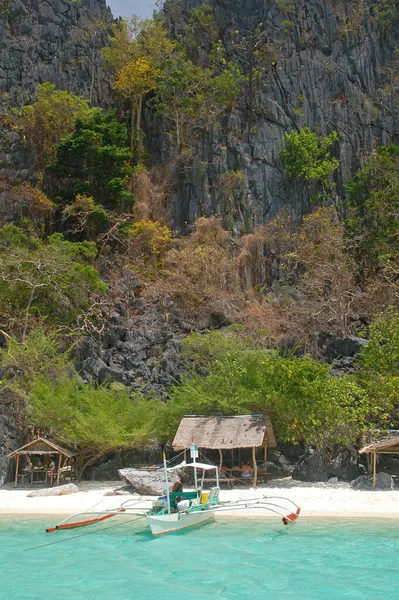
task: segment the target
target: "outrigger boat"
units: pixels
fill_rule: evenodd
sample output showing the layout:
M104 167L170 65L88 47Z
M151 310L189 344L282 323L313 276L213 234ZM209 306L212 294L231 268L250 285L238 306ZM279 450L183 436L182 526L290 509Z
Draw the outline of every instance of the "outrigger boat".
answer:
M127 500L118 507L97 512L88 512L75 514L62 521L54 527L45 530L51 532L99 523L117 515L145 517L154 536L175 532L199 525L213 520L216 514L231 510L244 511L250 509L266 510L281 516L285 526L299 518L300 508L291 500L284 497L264 497L234 502L221 502L219 498L220 488L219 484L220 480L218 467L207 463L196 462L197 452L195 447L191 449L192 463L183 462L168 469L165 457L163 463L166 488L166 493L153 502L151 508L139 506L139 502L132 500ZM194 477L194 491L186 491L170 492L168 472L179 471L187 468L193 469ZM205 472L214 471L216 476L216 485L212 487L208 491L204 491ZM198 487L198 470L203 472Z

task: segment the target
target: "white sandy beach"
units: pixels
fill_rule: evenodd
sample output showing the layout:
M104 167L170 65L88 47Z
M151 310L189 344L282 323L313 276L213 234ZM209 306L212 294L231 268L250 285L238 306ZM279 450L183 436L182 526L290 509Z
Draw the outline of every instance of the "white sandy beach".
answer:
M280 483L276 481L257 488L226 490L221 490L221 500L242 500L265 496L283 496L291 499L300 506L302 518L313 517L380 518L399 518L399 490L389 491L367 491L353 490L346 483L330 484L307 484L293 481ZM33 489L27 488L14 489L10 483L0 489L0 515L65 515L92 510L100 510L116 507L128 499L136 500L142 507L146 501L149 507L154 497L133 494L109 495L122 489L122 482L81 482L77 493L63 496L27 497ZM245 516L267 516L266 511L246 511ZM233 518L242 513L232 511L221 514L218 518Z

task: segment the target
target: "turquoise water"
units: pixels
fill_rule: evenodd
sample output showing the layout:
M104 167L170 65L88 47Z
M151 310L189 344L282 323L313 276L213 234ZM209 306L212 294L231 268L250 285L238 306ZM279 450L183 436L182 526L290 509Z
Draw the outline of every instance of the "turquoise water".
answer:
M285 528L279 520L226 520L213 523L186 532L153 538L144 522L111 521L92 528L46 534L43 529L58 522L54 519L30 518L0 518L0 554L2 570L0 589L0 598L6 600L125 600L317 600L397 600L399 596L399 524L394 521L301 520ZM27 549L52 543L43 547Z

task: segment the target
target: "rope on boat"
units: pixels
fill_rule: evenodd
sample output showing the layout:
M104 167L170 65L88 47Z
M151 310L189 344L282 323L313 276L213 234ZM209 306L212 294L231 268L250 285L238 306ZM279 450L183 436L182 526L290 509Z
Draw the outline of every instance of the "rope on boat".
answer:
M95 530L93 531L88 531L88 532L66 538L64 538L51 542L37 546L24 549L23 551L29 551L38 549L46 547L52 545L72 540L92 534L99 532ZM100 529L101 532L109 530L118 527L127 523L134 522L144 517L145 515L139 516L126 522L121 523Z

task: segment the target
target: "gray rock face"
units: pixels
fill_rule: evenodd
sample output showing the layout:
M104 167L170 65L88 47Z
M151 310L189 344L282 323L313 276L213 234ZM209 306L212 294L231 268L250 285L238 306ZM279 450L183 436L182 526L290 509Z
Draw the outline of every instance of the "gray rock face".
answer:
M0 486L4 485L10 473L11 466L7 455L18 447L18 434L16 425L14 412L11 405L0 403Z
M118 283L119 301L113 303L103 336L99 339L85 338L80 345L77 352L78 367L84 378L100 381L114 381L123 383L133 390L141 390L146 393L155 394L162 398L166 395L166 388L176 382L184 371L180 354L181 339L187 334L187 323L182 322L179 315L173 312L173 300L166 298L145 299L141 297L141 283L135 274L126 271ZM193 331L200 326L195 321L192 325Z
M328 341L326 345L323 357L327 362L332 363L332 375L339 376L355 372L357 367L356 364L360 357L361 349L367 346L369 342L361 337L351 336L346 338L334 338Z
M376 474L376 485L374 489L387 489L394 490L394 482L392 477L388 473L380 472ZM362 490L368 490L373 489L373 477L364 475L359 477L352 481L350 485L353 489Z
M295 461L290 459L277 449L269 449L267 455L267 471L273 479L276 478L283 478L292 475L294 469Z
M158 465L162 463L162 452L160 447L150 447L130 450L111 455L103 458L96 464L86 469L84 473L84 479L100 481L114 481L118 479L118 470L126 468L132 465L138 466L145 465Z
M26 495L28 497L55 496L69 495L73 493L79 492L78 486L72 483L70 483L65 485L42 489L36 490Z
M0 90L14 96L21 94L27 98L32 98L38 83L51 82L63 89L69 89L92 100L96 104L103 103L109 93L109 82L103 70L100 48L107 44L107 32L106 24L112 23L112 16L104 0L81 0L77 3L66 0L12 0L10 12L0 14ZM100 20L104 23L105 27L99 25Z
M90 100L96 105L109 106L111 101L111 83L103 68L103 61L99 50L108 43L107 38L112 20L112 15L104 0L81 0L74 2L67 0L12 0L9 12L0 12L0 89L4 96L9 96L11 105L18 106L31 102L38 84L46 82L50 82L62 89L68 89ZM10 176L14 179L31 179L34 174L32 157L15 133L0 128L0 177Z
M380 109L372 99L378 96L383 69L394 57L396 29L384 33L376 20L376 1L366 0L358 23L349 32L347 27L359 5L358 1L332 2L325 0L295 1L295 14L288 16L277 9L277 3L260 0L209 0L208 4L214 7L218 31L230 58L239 62L240 57L234 47L235 32L250 32L263 22L269 55L265 58L266 73L251 100L247 88L241 93L236 107L227 114L224 125L217 130L205 130L190 159L181 162L176 156L169 202L171 224L181 231L201 215L221 214L228 228L238 231L253 224L264 223L283 207L289 207L294 215L309 210L311 197L316 191L287 180L279 156L284 132L308 126L327 134L334 129L342 135L334 151L341 162L335 177L338 191L343 192L343 185L361 165L374 147L396 140L396 116ZM160 123L153 123L150 111L146 111L145 119L149 149L155 162L166 163L171 160L171 148ZM198 7L200 0L185 0L183 13L174 9L175 2L166 2L167 19L172 31L182 31L184 17L192 7ZM228 171L242 171L245 176L244 189L228 198L224 192L222 176ZM200 52L206 52L209 43L204 38ZM287 19L291 21L291 32L284 31Z
M310 447L298 461L295 467L292 475L294 479L301 481L315 482L320 481L327 481L332 477L337 477L342 480L346 481L350 481L364 473L364 467L358 461L358 453L353 449L345 449L336 454L333 459L327 460L325 454L320 450L316 450Z
M331 360L343 357L354 357L359 354L362 348L368 345L368 340L359 337L351 336L352 337L342 338L343 339L335 338L330 340L326 345L326 350L325 355L328 360Z
M132 486L135 492L142 495L156 495L158 496L163 494L165 489L165 483L163 469L158 469L154 471L150 471L143 469L126 468L119 470L119 475L123 481L125 481L128 485ZM172 473L171 479L172 483L175 479L174 477Z

